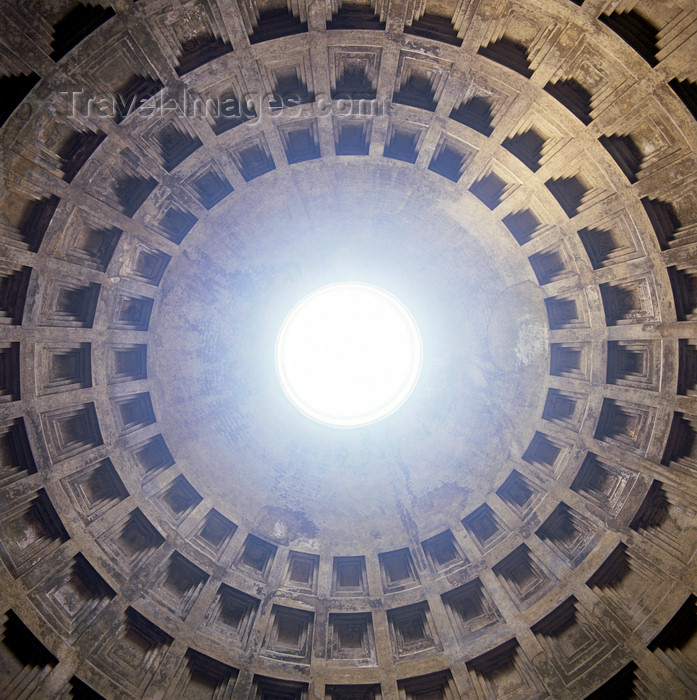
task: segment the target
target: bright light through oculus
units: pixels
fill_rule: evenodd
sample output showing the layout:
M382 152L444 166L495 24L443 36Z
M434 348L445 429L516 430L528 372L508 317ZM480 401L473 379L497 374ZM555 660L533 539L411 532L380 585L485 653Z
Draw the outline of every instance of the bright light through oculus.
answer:
M302 300L291 310L278 333L275 351L276 368L283 390L292 403L305 415L322 423L345 428L356 427L376 422L396 411L408 398L419 377L422 361L422 343L418 328L411 314L397 298L385 290L364 283L340 283L320 288Z

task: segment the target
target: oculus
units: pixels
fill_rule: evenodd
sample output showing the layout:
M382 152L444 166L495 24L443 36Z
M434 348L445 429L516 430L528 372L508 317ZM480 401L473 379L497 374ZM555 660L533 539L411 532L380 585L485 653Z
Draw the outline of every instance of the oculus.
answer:
M291 309L278 333L275 346L275 361L278 378L285 395L302 414L318 422L341 428L355 428L379 421L393 413L404 404L414 388L421 372L423 348L418 327L410 312L394 295L381 288L366 283L348 282L325 286L306 296Z

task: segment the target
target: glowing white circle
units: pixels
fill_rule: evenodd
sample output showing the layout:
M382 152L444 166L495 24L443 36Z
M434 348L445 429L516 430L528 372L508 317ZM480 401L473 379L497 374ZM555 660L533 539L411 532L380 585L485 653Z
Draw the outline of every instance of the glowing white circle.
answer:
M275 349L276 368L282 389L288 398L303 414L321 423L344 428L363 426L381 420L396 411L408 398L419 378L422 362L422 341L417 325L409 311L395 296L380 288L369 284L350 282L322 287L301 300L288 314L278 333Z

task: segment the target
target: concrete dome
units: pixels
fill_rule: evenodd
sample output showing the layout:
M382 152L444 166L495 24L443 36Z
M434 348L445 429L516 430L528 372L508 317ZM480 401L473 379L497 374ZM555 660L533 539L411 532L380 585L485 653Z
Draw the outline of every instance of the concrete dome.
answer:
M211 698L217 700L455 700L463 698L697 697L697 326L697 5L691 0L450 0L284 3L273 0L37 0L3 5L0 61L2 173L0 236L0 477L1 695L8 698ZM396 295L414 315L423 336L424 367L414 392L400 409L380 422L346 431L305 418L285 397L274 371L274 339L289 309L316 288L347 280L376 285Z

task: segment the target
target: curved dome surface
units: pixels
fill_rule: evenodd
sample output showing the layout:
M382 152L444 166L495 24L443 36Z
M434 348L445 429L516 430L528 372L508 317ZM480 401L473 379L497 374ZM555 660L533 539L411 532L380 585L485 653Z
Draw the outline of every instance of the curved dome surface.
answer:
M374 2L102 0L39 0L3 6L0 212L0 548L3 621L0 668L2 697L431 700L474 698L694 697L697 692L697 481L697 332L697 121L697 8L692 0ZM412 312L423 338L421 379L404 406L380 422L341 431L303 416L285 398L274 369L274 338L290 309L317 288L350 280L391 291Z

